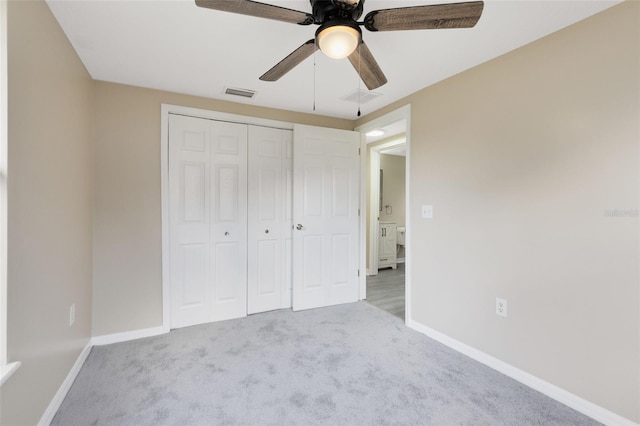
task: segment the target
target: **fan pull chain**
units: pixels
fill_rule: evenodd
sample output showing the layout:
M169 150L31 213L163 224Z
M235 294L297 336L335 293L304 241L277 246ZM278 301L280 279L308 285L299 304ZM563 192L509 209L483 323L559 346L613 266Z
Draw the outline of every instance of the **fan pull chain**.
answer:
M361 94L361 80L362 82L361 73L361 51L360 46L362 42L360 42L357 47L358 51L358 60L359 58L358 65L358 106L357 117L361 117L361 109L360 111L361 102L360 98Z
M316 109L316 62L317 48L314 52L313 56L314 60L313 69L313 110L315 113Z

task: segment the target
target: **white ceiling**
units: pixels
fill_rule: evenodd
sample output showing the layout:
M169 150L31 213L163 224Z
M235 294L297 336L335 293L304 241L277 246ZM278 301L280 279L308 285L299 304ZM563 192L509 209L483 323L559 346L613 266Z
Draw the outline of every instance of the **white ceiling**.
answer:
M303 43L313 37L316 26L303 26L200 8L191 0L47 0L48 5L94 79L301 112L314 113L314 56L309 58L277 82L261 82L258 77ZM387 84L375 90L380 96L361 105L362 115L367 114L434 83L505 53L614 5L621 0L507 1L485 1L484 12L475 28L370 33L363 29L363 37L389 80ZM333 61L319 52L315 56L315 114L355 119L359 104L340 99L360 89L366 90L347 59ZM366 0L364 14L375 9L439 3L444 1L421 0L407 1ZM264 2L299 10L310 12L309 0L270 0ZM258 94L250 100L223 94L226 87L256 90Z
M400 156L406 157L406 146L407 145L404 144L397 146L380 151L381 154L389 155Z
M368 134L365 134L366 143L369 144L382 141L381 145L385 146L390 145L392 146L378 150L380 154L384 154L400 156L406 156L406 139L405 134L407 129L407 121L404 119L376 128L375 130L382 130L382 134L373 136Z
M407 125L406 120L403 119L377 128L374 130L380 130L383 134L375 135L365 134L367 144L368 144L391 138L398 135L406 133L406 127Z

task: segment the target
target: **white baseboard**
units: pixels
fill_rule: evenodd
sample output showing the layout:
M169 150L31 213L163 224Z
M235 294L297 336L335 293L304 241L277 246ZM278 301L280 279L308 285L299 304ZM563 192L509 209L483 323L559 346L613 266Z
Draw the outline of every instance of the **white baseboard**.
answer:
M52 421L54 417L71 387L79 372L90 352L92 347L91 340L90 340L83 349L55 395L38 423L39 426L48 426Z
M162 326L161 326L131 331L106 335L98 336L92 338L92 343L94 346L98 346L128 341L142 338L155 336L167 333L169 330Z
M405 263L405 258L397 258L397 263Z
M19 368L21 364L20 362L13 362L0 367L0 386Z
M561 403L606 425L617 426L639 426L639 424L632 421L554 385L515 367L505 362L463 343L413 320L408 320L407 326L475 360L540 392Z
M126 341L163 334L169 331L162 326L157 327L133 331L93 337L87 344L82 351L60 387L39 421L38 426L48 426L52 421L88 356L93 346L97 346Z

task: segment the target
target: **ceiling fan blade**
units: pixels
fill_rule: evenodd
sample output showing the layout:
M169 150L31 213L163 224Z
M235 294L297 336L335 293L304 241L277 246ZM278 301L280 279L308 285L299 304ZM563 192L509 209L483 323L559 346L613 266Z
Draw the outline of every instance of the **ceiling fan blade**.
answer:
M348 57L351 63L369 90L373 90L387 83L387 79L367 46L363 40L353 53Z
M317 48L315 43L315 39L311 39L299 47L264 74L259 79L263 81L276 81L286 74L303 61L315 52Z
M314 21L312 15L308 13L272 5L249 0L195 0L196 5L200 7L240 14L263 18L271 19L291 23L303 25L311 25Z
M482 13L484 4L482 0L472 2L417 6L411 7L376 10L367 14L364 19L364 27L371 31L384 31L430 29L469 28L475 26Z

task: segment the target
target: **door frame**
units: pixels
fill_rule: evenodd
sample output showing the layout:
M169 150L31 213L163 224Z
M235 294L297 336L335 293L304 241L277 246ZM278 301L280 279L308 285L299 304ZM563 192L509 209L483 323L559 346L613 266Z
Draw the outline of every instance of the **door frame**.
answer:
M261 126L287 130L293 130L295 124L286 122L201 109L162 103L161 108L161 138L160 142L161 162L161 186L162 258L162 332L169 332L171 323L170 318L171 313L170 296L171 289L170 284L170 260L169 256L170 250L169 217L169 116L172 114L247 125Z
M374 129L385 126L404 119L406 123L406 162L405 183L406 187L405 208L405 226L406 230L405 239L405 324L408 324L411 319L411 252L410 248L411 240L410 223L411 223L410 188L411 183L410 178L411 124L411 104L404 106L356 127L355 130L361 133L361 162L360 211L366 213L360 215L360 270L365 272L367 259L366 246L367 226L366 228L367 215L370 210L367 205L367 184L369 180L367 173L367 143L365 134ZM366 299L366 273L360 273L360 299Z

